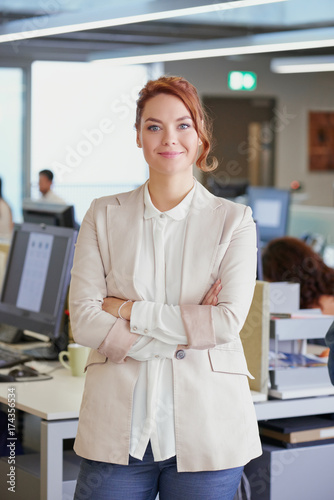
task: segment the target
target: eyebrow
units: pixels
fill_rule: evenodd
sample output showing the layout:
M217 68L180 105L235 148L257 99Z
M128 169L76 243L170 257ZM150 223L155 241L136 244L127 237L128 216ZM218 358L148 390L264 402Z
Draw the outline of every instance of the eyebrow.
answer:
M155 118L150 117L145 120L145 123L149 121L160 123L164 123L160 120ZM188 116L184 116L177 119L176 121L182 121L186 119L190 119L191 121L191 117L187 115Z

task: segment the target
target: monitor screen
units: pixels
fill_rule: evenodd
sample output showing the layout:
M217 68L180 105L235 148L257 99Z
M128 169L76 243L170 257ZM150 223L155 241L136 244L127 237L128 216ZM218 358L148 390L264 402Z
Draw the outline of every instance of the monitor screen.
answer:
M290 194L289 190L263 187L248 187L248 203L251 207L253 211L253 216L259 229L260 238L261 242L265 243L275 238L284 236L287 232L288 217L290 201Z
M233 200L238 197L245 195L247 191L249 185L249 181L247 180L240 179L233 182L229 179L224 181L215 179L215 176L208 176L207 181L207 186L210 192L216 196Z
M53 204L28 199L23 201L23 221L38 224L43 223L47 225L75 228L76 227L74 213L74 207L71 205Z
M69 228L24 223L15 226L0 298L0 322L17 327L46 335L51 339L58 338L59 332L64 312L64 306L69 284L77 231Z

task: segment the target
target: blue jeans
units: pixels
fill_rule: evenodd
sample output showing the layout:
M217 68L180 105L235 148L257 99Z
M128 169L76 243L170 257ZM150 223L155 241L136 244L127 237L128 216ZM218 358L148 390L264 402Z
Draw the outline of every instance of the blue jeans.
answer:
M159 492L159 500L233 500L243 472L243 467L215 471L187 472L178 473L176 467L176 457L154 463L152 451L149 444L142 461L129 456L129 465L119 465L82 459L74 499L75 500L154 500Z

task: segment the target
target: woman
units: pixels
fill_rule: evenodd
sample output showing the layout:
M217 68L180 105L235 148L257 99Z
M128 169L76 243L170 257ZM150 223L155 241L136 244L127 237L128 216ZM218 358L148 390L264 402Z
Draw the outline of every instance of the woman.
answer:
M306 243L296 238L287 236L270 241L262 254L264 279L268 281L275 282L283 281L300 283L300 306L302 309L315 308L320 308L323 314L327 314L334 315L334 269L327 267L321 257Z
M71 322L75 341L93 348L88 359L86 381L75 447L77 454L83 457L75 498L154 500L159 490L160 500L233 499L242 473L243 465L261 453L256 418L247 380L248 372L239 335L252 301L256 270L256 236L250 208L212 196L192 176L193 162L204 170L214 167L206 164L210 146L208 130L196 89L184 79L177 77L163 77L147 83L138 96L136 120L137 142L149 166L149 181L134 191L93 201L81 227L75 255L70 294Z
M2 196L2 179L0 179L0 238L10 239L12 234L13 228L13 221L11 208Z

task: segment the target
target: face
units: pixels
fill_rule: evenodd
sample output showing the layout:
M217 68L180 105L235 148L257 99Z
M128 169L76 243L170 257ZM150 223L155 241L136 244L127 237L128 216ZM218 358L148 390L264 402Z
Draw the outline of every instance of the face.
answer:
M163 175L173 175L186 172L192 174L192 166L197 157L199 144L199 139L189 112L187 108L179 98L165 94L160 94L148 100L144 108L141 120L140 129L137 133L137 142L139 146L143 148L144 156L149 166L150 170Z
M51 186L51 181L44 175L40 175L39 178L39 189L42 194L45 194L50 190Z

